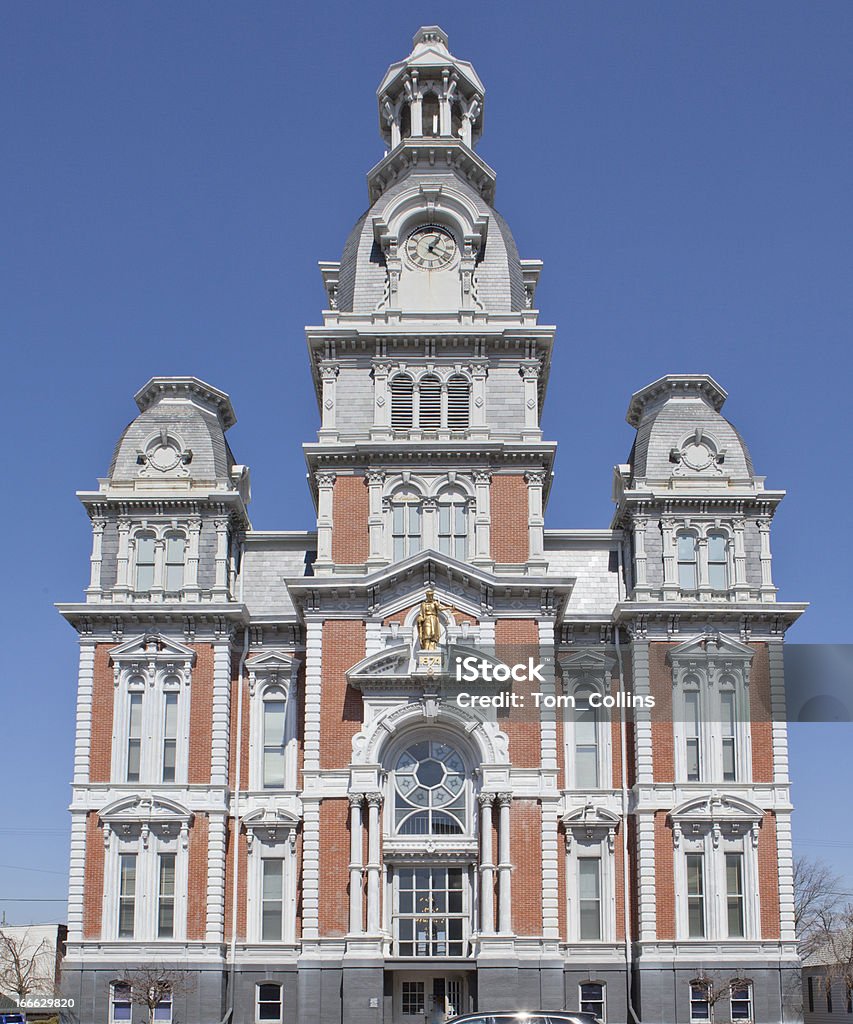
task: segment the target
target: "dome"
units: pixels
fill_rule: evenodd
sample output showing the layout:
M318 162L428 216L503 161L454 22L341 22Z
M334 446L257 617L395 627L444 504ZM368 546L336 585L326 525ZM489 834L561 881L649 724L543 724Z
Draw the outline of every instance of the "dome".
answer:
M652 482L675 479L692 480L750 479L754 477L752 462L747 446L734 426L719 413L727 394L709 375L666 375L633 395L626 418L638 431L629 459L634 487L640 481Z

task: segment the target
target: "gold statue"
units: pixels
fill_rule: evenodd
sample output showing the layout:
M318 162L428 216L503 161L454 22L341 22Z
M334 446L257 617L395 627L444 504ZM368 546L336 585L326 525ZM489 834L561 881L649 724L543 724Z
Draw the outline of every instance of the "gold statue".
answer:
M455 610L453 605L442 605L435 597L434 591L430 588L426 590L425 599L421 603L416 622L418 637L421 648L426 651L436 650L440 639L441 626L439 613L444 610Z

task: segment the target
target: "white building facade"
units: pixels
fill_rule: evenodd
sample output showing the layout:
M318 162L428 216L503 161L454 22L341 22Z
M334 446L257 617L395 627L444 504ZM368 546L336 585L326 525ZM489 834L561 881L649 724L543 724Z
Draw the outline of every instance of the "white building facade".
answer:
M60 606L80 640L68 941L63 983L85 1024L127 1020L124 968L156 960L193 973L198 983L161 1015L182 1022L424 1024L473 1009L587 1007L609 1022L707 1021L711 979L715 1020L781 1021L796 961L782 643L804 606L776 601L769 527L783 492L766 489L739 434L720 414L726 392L708 375L669 375L632 395L627 418L638 434L627 463L615 469L613 522L601 530L545 530L544 517L556 447L539 429L556 328L539 323L534 294L542 263L519 257L510 229L494 208L495 174L474 152L483 127L485 90L471 64L453 57L442 29L419 29L410 56L390 67L378 89L379 125L388 153L367 175L371 206L349 235L340 261L320 264L329 305L307 338L321 421L317 439L304 447L318 522L309 532L253 530L248 518L249 477L224 438L235 417L227 394L194 378L154 378L135 396L140 413L121 436L107 478L81 497L94 526L90 582L84 602ZM457 699L448 663L451 644L499 662L544 662L544 682L512 686L524 708L473 706ZM438 659L418 637L418 617L428 589L440 601ZM622 708L617 697L629 692L655 709Z

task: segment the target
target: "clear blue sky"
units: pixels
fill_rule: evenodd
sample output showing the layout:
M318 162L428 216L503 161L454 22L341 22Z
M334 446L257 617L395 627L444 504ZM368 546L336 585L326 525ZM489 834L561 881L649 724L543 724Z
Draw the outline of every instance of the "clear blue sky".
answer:
M418 24L438 22L449 32L454 53L473 61L487 87L485 136L478 152L498 171L497 205L514 230L522 256L546 261L538 296L543 321L560 326L544 427L561 445L548 525L592 528L609 524L611 467L626 458L632 437L623 417L630 393L667 371L711 372L732 394L725 412L741 429L768 484L790 490L774 529L775 572L782 598L813 602L793 638L810 642L849 641L850 400L853 137L853 5L847 1L619 2L379 4L15 2L0 4L0 104L2 112L0 323L5 361L5 650L1 699L5 749L0 834L0 906L14 920L49 920L65 914L61 904L3 902L9 898L64 896L76 660L75 635L53 610L52 601L79 599L86 584L90 534L73 493L105 474L117 434L134 415L133 392L153 374L195 374L230 392L240 420L229 436L237 458L253 468L255 526L298 529L312 525L299 444L317 428L301 327L317 321L324 300L316 260L338 258L347 232L367 204L365 172L382 154L373 92L386 65L406 54ZM850 727L800 726L791 734L799 848L835 863L853 890L853 826L847 812Z

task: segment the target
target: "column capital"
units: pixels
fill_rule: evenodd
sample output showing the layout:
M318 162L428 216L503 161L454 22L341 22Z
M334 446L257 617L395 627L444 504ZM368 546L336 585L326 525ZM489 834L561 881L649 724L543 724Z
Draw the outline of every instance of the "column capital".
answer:
M381 807L384 798L382 793L378 792L365 793L364 797L369 807Z
M497 794L497 801L500 807L508 807L511 805L513 798L513 794L510 792L501 792Z
M329 471L324 471L316 474L316 481L319 488L332 488L335 482L337 473Z
M524 473L524 478L528 485L534 487L542 487L545 479L545 470L530 470Z
M365 793L348 793L348 801L351 808L360 807L365 798Z
M492 806L496 798L496 794L492 792L481 792L477 798L481 807Z
M373 486L382 484L386 477L386 473L384 470L368 469L365 474L368 485Z

